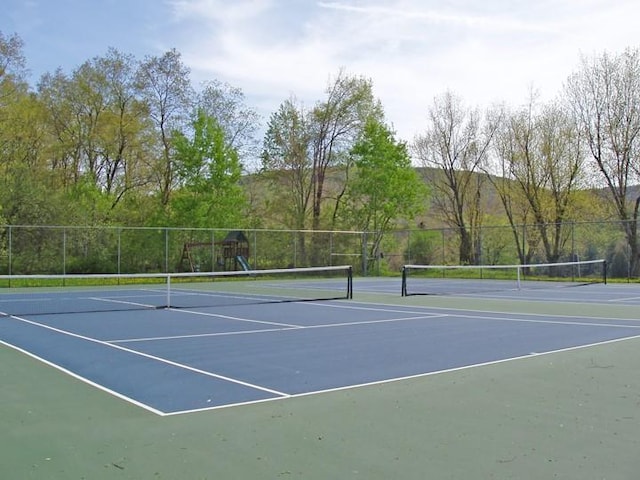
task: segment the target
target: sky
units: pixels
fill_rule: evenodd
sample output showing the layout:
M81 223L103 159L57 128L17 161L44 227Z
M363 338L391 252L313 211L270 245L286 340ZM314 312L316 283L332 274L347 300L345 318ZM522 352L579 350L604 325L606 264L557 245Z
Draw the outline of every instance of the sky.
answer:
M180 53L196 88L205 81L218 80L242 89L248 105L261 115L264 125L283 101L293 95L308 108L325 98L326 86L342 69L348 74L371 79L375 95L382 102L388 123L396 130L398 138L409 142L426 129L428 111L435 97L449 91L460 97L467 106L485 108L499 101L515 107L526 103L531 91L538 91L541 101L549 101L560 95L567 76L579 69L581 57L623 52L627 48L640 48L640 35L637 29L640 7L638 0L323 0L1 0L0 29L5 36L15 33L21 37L32 84L44 73L60 68L68 74L90 58L105 55L110 46L141 60L147 56L159 56L173 47Z

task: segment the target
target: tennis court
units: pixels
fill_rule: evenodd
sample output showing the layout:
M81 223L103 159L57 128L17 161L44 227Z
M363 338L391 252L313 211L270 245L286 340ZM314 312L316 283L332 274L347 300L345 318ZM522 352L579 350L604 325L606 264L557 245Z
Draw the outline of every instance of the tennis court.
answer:
M270 462L256 462L261 446L246 465L223 466L202 457L182 478L216 478L222 472L249 477L296 475L311 479L329 476L380 478L426 478L419 473L432 472L436 478L472 478L477 468L496 478L549 478L550 472L562 473L565 478L620 478L636 467L639 423L640 377L637 373L640 324L636 308L640 301L638 285L594 284L569 289L539 283L532 289L493 286L474 292L455 285L458 280L423 280L419 282L444 283L459 293L403 296L400 278L343 278L337 278L247 278L241 281L175 283L170 290L164 285L118 285L114 287L16 288L0 294L0 337L4 357L10 357L2 370L6 385L21 384L6 365L31 361L26 368L48 376L48 382L74 383L74 387L118 410L129 404L125 418L137 418L136 410L159 432L200 422L219 426L232 438L230 418L254 418L253 439L259 443L265 441L257 427L270 418L266 432L282 422L284 430L277 430L288 451L279 453L269 448ZM159 478L174 478L175 468L156 458L158 453L151 455L160 466L110 460L93 476L82 461L80 470L94 479L121 470L138 478L158 469ZM334 444L319 457L334 456L334 466L315 469L309 457L328 433L310 433L300 438L301 425L332 425ZM473 448L486 455L482 437L493 438L499 450L482 459L459 450ZM601 454L611 457L610 442L619 447L616 469L602 462ZM38 390L54 412L56 392ZM479 416L466 425L457 425L470 407ZM585 434L578 449L565 444L568 431L575 440ZM32 467L20 466L45 478L64 478ZM597 460L604 477L584 475ZM207 437L220 447L217 426ZM275 421L294 412L297 420ZM597 395L611 396L603 406ZM388 461L382 466L375 455L382 455ZM536 467L533 476L520 470ZM431 430L415 428L428 422ZM559 408L567 418L557 420ZM512 438L502 438L506 427ZM604 417L593 419L593 410ZM235 427L250 428L242 421ZM596 453L596 445L608 445ZM292 457L291 449L303 451ZM565 464L550 461L560 457Z

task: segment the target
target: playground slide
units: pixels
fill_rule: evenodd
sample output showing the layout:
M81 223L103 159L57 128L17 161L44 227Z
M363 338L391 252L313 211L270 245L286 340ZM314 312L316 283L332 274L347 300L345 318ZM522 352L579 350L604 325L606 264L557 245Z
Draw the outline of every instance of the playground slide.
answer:
M240 255L236 256L236 258L237 261L241 266L243 270L248 271L250 270L250 267L247 260L244 256Z

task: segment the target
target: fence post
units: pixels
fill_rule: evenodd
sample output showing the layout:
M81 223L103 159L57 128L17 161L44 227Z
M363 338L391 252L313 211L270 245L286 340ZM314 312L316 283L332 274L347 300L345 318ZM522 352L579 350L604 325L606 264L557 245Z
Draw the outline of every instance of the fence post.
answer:
M298 266L297 260L298 238L298 233L295 231L292 232L293 253L293 264L294 268Z
M527 231L526 224L522 224L522 254L521 263L528 263L526 244L527 239L526 241Z
M330 266L333 265L333 232L330 232L329 235L329 264Z
M120 276L121 272L121 236L122 228L118 228L117 231L117 272Z
M368 264L367 257L367 232L363 230L362 235L362 253L361 251L362 257L362 274L363 276L367 276L367 262Z
M211 229L211 270L212 272L217 269L216 260L216 231L213 229Z
M62 232L63 233L62 244L62 250L63 248L62 257L62 271L63 275L66 274L66 242L67 238L66 233L66 229L64 226Z
M8 228L8 274L11 275L12 273L12 228L10 225Z
M253 269L256 270L258 269L257 257L258 253L257 236L257 230L253 229L254 243L254 248L253 265Z
M165 270L163 270L167 273L169 273L169 229L165 227Z
M579 259L576 253L575 248L575 222L571 222L571 261L579 261Z

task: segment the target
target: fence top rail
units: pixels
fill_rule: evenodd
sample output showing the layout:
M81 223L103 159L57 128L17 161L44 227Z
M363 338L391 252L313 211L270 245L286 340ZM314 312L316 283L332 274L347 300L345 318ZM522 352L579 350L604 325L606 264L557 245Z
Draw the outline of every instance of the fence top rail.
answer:
M374 232L346 230L307 230L285 229L235 228L213 228L191 227L171 227L127 226L116 226L64 225L0 225L0 229L37 229L64 230L114 230L123 231L127 230L154 231L162 232L167 231L190 232L226 232L240 230L247 232L262 232L285 233L324 233L360 235Z
M374 231L354 230L336 230L288 229L266 228L217 227L213 228L195 227L142 226L104 225L44 225L0 224L0 229L25 229L76 230L106 230L125 231L130 230L167 232L165 231L192 232L228 232L234 230L256 233L314 233L343 234L360 235L374 233ZM575 221L560 222L567 226L576 226L602 224L613 224L617 225L636 222L633 220L625 221L610 219ZM392 232L451 231L456 232L458 228L444 225L409 228L400 228L392 230ZM510 228L508 229L534 228L538 226L536 223L511 225L507 224L497 225L484 225L479 229L484 230ZM554 223L546 223L547 226L557 225Z

